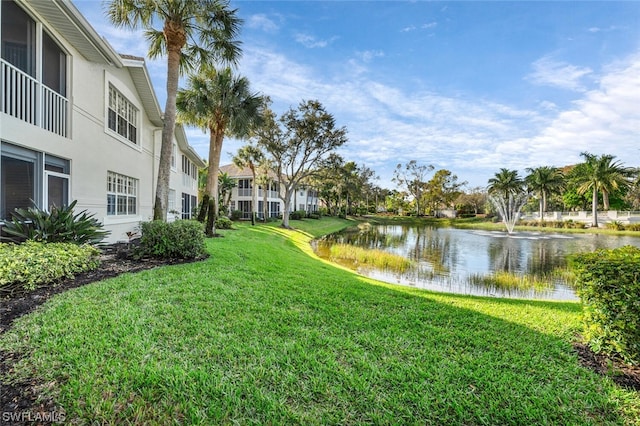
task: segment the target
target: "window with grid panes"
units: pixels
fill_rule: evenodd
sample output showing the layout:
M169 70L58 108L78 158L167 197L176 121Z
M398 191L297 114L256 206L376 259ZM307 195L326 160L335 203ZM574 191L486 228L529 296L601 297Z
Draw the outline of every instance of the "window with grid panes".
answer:
M107 215L132 215L137 214L137 196L138 180L134 178L112 172L108 172L107 183Z
M109 128L133 143L137 145L137 118L138 110L119 92L111 85L109 85L108 125Z

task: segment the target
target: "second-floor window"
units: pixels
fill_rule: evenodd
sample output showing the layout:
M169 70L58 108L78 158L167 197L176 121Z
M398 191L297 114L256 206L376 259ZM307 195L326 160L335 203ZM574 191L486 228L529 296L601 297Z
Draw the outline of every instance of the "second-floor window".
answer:
M252 184L251 186L252 181L249 179L239 179L238 182L238 196L251 196L252 194Z
M1 90L0 111L64 137L68 136L68 117L67 80L68 56L44 25L40 25L24 10L12 0L2 0L0 6L1 21L0 26L0 62Z
M108 125L108 128L122 136L131 142L137 145L137 122L138 110L119 92L111 85L109 85Z

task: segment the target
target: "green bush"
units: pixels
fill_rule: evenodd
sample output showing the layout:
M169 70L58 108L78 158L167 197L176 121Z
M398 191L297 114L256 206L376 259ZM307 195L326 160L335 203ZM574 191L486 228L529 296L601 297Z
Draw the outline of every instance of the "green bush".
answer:
M243 212L239 210L233 210L231 213L231 220L236 221L240 220L242 218L243 214Z
M78 244L99 244L110 232L103 229L102 224L85 210L75 215L73 211L78 201L74 200L68 207L52 207L50 212L45 211L38 208L18 209L14 210L12 220L6 222L2 229L3 232L16 238L17 241L31 240L45 242L70 242Z
M74 243L51 243L28 241L21 244L7 243L0 243L0 294L11 292L21 287L27 290L33 290L38 286L52 283L65 278L73 278L75 274L95 269L99 266L99 250L89 245L78 245Z
M225 216L223 216L216 220L216 228L219 229L231 229L233 225L233 224L232 220Z
M606 228L609 229L619 231L624 230L625 228L624 224L621 223L623 222L617 221L612 221L607 223L606 224Z
M625 226L625 230L634 231L640 231L640 223L635 223L637 224L629 224Z
M640 363L640 276L640 247L626 246L621 248L610 250L601 250L591 253L584 253L573 256L571 264L576 277L576 291L584 306L584 338L594 351L620 355L627 362L634 364Z
M179 220L170 223L159 221L145 222L141 224L142 233L139 246L136 255L140 257L146 256L167 259L194 259L206 256L205 245L205 236L203 224L194 220Z
M293 220L300 220L306 217L306 211L302 210L298 210L290 213L290 219Z

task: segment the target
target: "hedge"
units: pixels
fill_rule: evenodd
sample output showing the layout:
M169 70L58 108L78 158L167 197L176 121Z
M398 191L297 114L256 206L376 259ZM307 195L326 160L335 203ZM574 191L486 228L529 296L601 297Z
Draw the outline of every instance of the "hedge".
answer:
M159 221L145 222L141 224L142 235L141 236L138 256L143 257L147 256L156 258L171 259L194 259L206 256L204 227L200 222L193 220L178 220L170 223Z
M49 284L67 278L72 278L78 273L96 269L99 265L99 250L89 245L79 245L72 243L51 243L27 241L21 244L5 243L0 243L0 293L9 293L20 287L26 290L32 290L39 286Z
M603 250L575 255L571 261L572 268L576 276L576 291L584 306L583 322L585 339L594 352L602 352L621 356L623 360L631 364L640 364L640 247L626 246L621 248L610 250Z

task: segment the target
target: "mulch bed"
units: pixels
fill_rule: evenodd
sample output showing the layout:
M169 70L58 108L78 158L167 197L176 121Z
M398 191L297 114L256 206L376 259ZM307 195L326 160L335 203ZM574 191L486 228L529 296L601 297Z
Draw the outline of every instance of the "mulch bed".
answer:
M47 301L53 295L97 281L117 276L123 273L140 271L171 264L185 263L190 261L170 261L154 259L133 260L119 257L116 249L111 248L101 259L101 266L96 270L80 274L75 277L51 286L42 287L27 293L15 293L0 300L0 335L8 330L15 319L30 312ZM39 420L49 413L64 413L63 409L56 406L52 399L43 399L39 394L48 385L35 378L21 382L2 384L0 392L0 413L26 413L22 420L2 424L49 424L50 422ZM572 344L581 364L601 375L608 376L619 385L640 392L640 367L631 367L616 359L594 353L585 345L581 343ZM22 355L0 351L0 378L12 370L13 366Z

